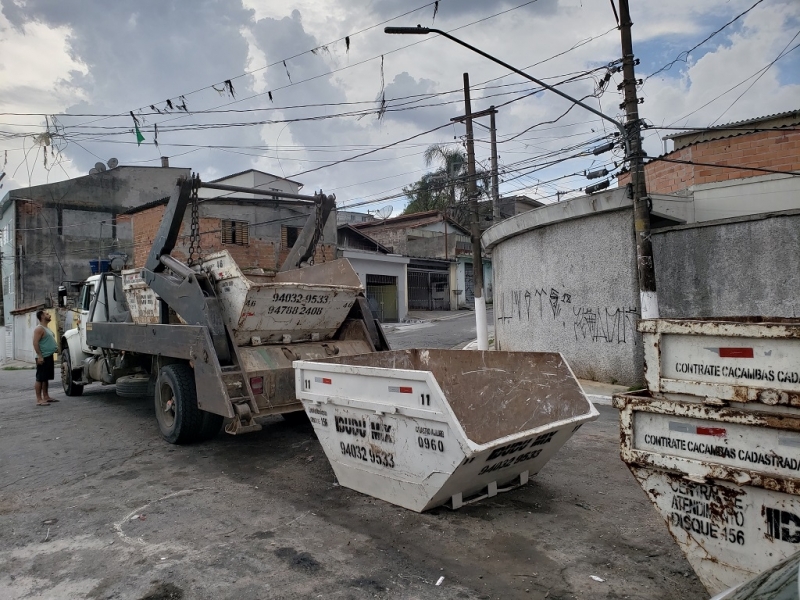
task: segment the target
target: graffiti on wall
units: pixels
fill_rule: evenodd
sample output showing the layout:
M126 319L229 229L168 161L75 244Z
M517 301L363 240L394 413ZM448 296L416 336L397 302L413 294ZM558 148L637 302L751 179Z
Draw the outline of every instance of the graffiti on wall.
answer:
M560 323L564 332L574 335L576 341L616 343L626 344L630 342L637 344L636 322L639 317L639 309L635 307L621 306L589 306L573 303L572 294L553 289L540 288L532 290L513 290L502 293L495 303L498 325L512 325L514 321L550 323Z

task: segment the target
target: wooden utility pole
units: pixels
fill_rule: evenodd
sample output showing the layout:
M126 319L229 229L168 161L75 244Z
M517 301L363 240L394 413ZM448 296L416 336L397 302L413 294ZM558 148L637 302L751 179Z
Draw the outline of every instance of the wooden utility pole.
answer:
M491 152L491 165L492 171L491 176L493 212L493 223L498 223L501 219L499 200L499 178L497 152L496 129L496 121L495 116L497 111L494 106L490 106L490 130Z
M623 67L624 106L626 114L626 152L630 167L634 206L634 227L637 256L637 270L639 283L641 315L642 319L658 318L659 314L650 227L650 200L647 195L641 135L641 125L638 112L637 83L635 76L631 31L632 22L629 9L628 0L619 0L620 25Z
M488 336L485 300L483 296L483 269L480 236L478 201L478 192L477 188L472 117L469 78L468 72L463 74L464 88L468 178L468 199L471 217L471 232L473 252L473 283L475 307L478 350L488 350Z

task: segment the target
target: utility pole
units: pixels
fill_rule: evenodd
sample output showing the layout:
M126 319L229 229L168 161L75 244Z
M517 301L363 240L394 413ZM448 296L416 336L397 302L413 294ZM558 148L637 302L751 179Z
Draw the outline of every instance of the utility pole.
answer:
M628 0L619 0L620 25L623 67L624 106L626 115L627 156L629 160L634 207L634 228L637 257L637 270L639 282L641 317L645 319L659 318L659 314L650 227L650 200L647 196L637 95L637 82L635 77L631 30L632 23L629 10Z
M478 350L488 350L488 336L485 301L483 294L483 267L482 263L478 205L473 131L469 77L468 73L463 73L464 84L465 114L468 172L468 198L471 217L471 232L473 252L473 282Z
M501 219L499 200L499 179L497 153L496 128L496 121L495 116L497 111L494 106L490 106L490 128L492 181L493 223L498 223Z

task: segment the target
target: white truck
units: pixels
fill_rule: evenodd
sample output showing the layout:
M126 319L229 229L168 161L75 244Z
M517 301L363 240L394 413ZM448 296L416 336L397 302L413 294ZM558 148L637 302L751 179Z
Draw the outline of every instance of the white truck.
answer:
M308 266L321 230L335 204L335 197L320 193L311 196L204 183L195 177L180 180L167 205L163 220L145 266L140 272L94 274L84 282L78 302L78 325L61 337L61 380L66 395L77 396L91 383L116 384L119 396L153 395L157 422L163 437L170 443L189 443L215 437L227 417L226 433L239 434L261 429L255 418L271 414L304 415L295 394L293 361L369 353L390 349L380 326L369 309L359 278L346 258ZM281 269L275 274L244 274L227 251L216 252L192 267L171 256L187 206L196 200L199 187L314 201L315 209Z

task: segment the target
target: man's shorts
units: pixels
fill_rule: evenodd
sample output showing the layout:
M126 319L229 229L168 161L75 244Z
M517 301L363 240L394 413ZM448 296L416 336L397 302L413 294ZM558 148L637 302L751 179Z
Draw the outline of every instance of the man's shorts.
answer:
M36 371L36 382L46 382L54 379L54 359L53 354L44 358L42 364L37 364Z

